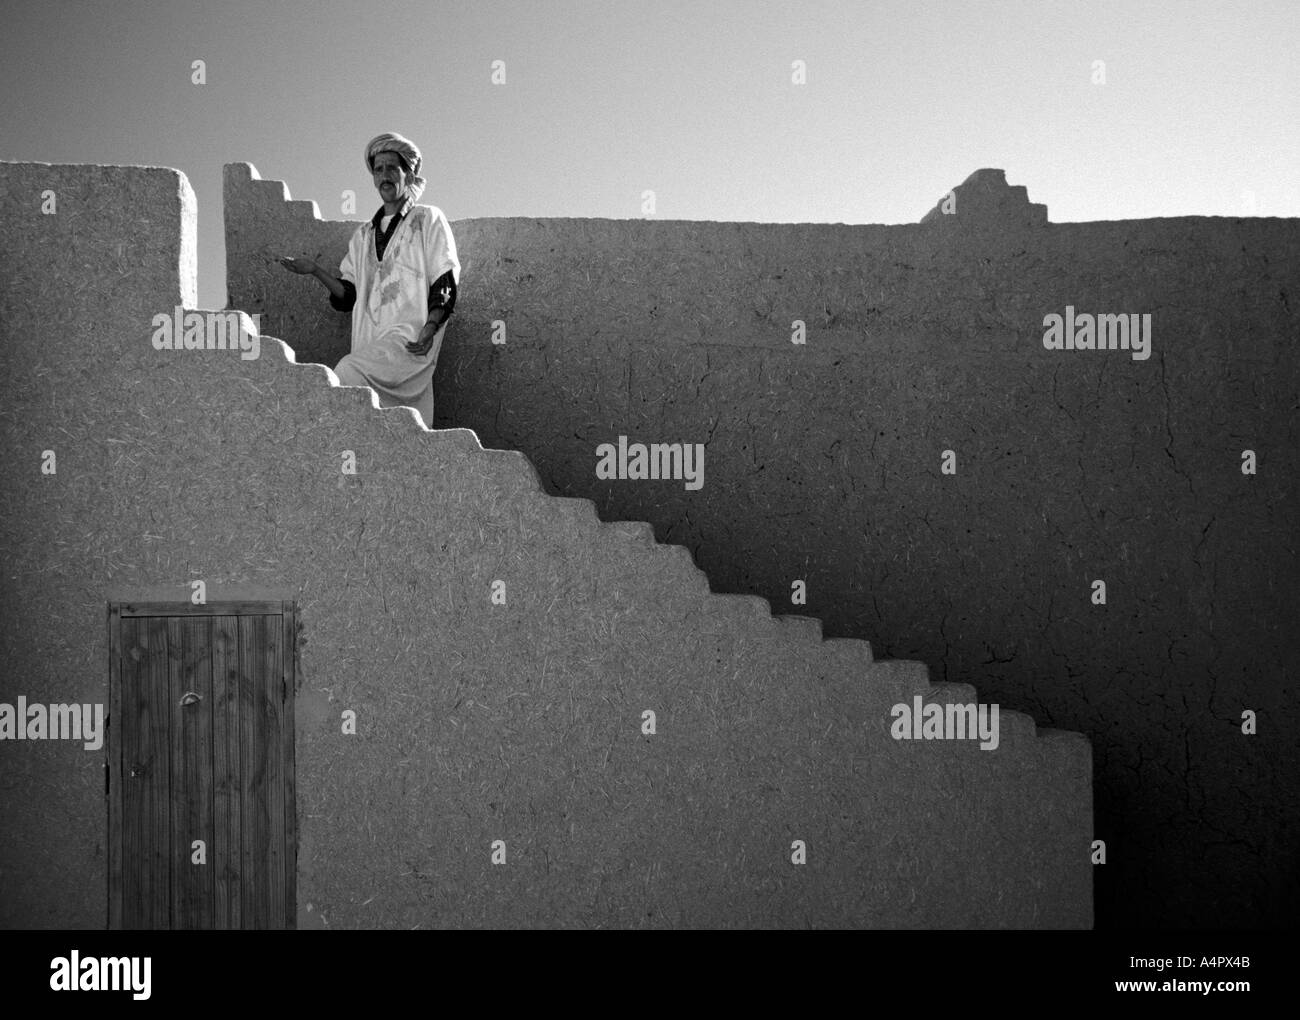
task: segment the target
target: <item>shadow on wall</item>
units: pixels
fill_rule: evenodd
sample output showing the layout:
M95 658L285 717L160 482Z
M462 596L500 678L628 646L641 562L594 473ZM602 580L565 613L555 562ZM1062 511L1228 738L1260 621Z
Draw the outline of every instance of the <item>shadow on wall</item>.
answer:
M881 654L928 660L943 680L972 683L993 699L1090 736L1097 751L1097 833L1109 852L1097 875L1099 926L1288 925L1299 905L1296 707L1282 695L1286 671L1297 659L1295 518L1300 442L1295 412L1300 224L1296 219L1182 218L1055 225L997 170L979 170L914 226L865 226L545 219L466 220L453 224L464 265L462 291L435 377L436 425L472 428L487 446L522 450L536 465L548 492L594 499L603 520L648 519L659 539L686 544L718 590L754 594L824 621L828 635L870 639ZM330 312L319 286L259 269L251 254L265 243L340 257L354 224L316 220L314 203L290 202L282 182L260 181L248 163L225 168L228 272L231 305L262 313L267 327L308 359L330 362L347 349L347 323ZM704 443L705 484L597 477L598 446L627 442ZM1147 351L1045 348L1049 315L1085 341L1085 317L1134 316L1150 330ZM1245 712L1260 720L1256 735L1242 734Z

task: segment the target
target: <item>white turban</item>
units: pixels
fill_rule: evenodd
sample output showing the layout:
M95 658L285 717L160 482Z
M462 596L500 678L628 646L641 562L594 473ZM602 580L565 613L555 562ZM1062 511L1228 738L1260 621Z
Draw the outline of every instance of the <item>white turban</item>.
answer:
M378 135L367 144L365 151L365 160L368 171L373 172L373 160L380 152L395 152L405 161L413 176L408 189L412 202L417 202L427 183L426 179L419 174L422 162L422 157L419 149L413 142L399 134L389 132Z

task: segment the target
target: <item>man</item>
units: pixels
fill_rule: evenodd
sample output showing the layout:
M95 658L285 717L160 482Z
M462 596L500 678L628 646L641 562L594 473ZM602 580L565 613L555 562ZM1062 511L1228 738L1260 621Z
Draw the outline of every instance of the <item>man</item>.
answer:
M418 148L403 136L385 132L366 145L365 160L383 204L371 220L356 229L336 277L308 258L281 258L280 263L289 271L315 277L329 290L331 307L352 313L352 350L333 369L342 385L371 387L378 392L381 406L413 406L429 428L433 422L432 377L448 319L454 309L460 268L454 239L445 215L435 206L415 205L427 182L419 173L423 159Z

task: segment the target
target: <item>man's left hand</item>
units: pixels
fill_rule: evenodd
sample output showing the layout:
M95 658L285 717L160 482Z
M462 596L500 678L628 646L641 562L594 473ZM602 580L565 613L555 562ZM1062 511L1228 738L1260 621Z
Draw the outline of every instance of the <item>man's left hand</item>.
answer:
M414 355L423 357L428 354L432 347L436 335L442 324L438 323L426 322L417 340L406 344L407 350Z

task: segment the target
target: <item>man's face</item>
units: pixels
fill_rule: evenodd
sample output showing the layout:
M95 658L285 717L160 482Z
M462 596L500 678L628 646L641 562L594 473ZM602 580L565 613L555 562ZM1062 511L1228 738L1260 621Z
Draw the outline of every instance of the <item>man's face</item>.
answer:
M394 152L381 152L373 159L373 174L374 182L382 200L387 203L401 201L411 180L412 176L405 168L400 156Z

